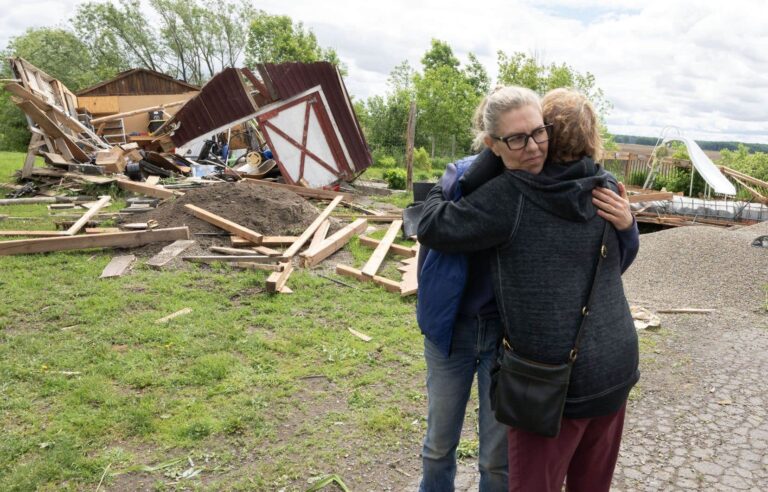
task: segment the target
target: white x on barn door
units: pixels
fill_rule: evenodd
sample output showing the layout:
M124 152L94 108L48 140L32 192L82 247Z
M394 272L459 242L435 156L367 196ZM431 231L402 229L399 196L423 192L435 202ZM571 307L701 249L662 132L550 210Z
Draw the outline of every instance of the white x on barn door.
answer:
M339 134L320 86L316 86L285 101L269 106L268 110L255 116L280 168L283 177L292 184L303 184L310 187L321 187L351 176L350 167L346 159Z

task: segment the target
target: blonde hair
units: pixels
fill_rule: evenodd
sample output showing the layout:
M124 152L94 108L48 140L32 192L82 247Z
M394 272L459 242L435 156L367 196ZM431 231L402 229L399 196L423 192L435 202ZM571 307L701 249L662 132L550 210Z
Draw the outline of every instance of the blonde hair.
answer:
M553 125L549 148L549 160L553 162L563 162L588 156L597 161L602 158L603 148L600 125L595 109L588 99L581 93L573 89L558 88L550 91L543 97L542 102L544 122Z
M528 88L517 86L499 86L483 99L476 109L472 120L474 136L472 148L477 151L482 150L485 146L485 138L490 135L497 135L497 125L501 115L511 110L518 109L525 106L533 106L541 112L542 108L539 96Z

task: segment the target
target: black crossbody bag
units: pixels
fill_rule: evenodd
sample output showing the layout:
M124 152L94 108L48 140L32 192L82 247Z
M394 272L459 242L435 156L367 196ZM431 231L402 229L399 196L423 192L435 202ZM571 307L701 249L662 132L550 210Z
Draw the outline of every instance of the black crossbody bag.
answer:
M579 345L588 316L595 288L596 278L603 260L607 255L606 239L609 228L606 222L596 267L586 305L582 309L581 321L573 347L569 354L567 362L560 364L547 364L524 358L516 353L509 341L509 334L505 331L502 352L492 372L491 393L491 403L497 420L504 424L547 437L558 437L573 365L578 355Z

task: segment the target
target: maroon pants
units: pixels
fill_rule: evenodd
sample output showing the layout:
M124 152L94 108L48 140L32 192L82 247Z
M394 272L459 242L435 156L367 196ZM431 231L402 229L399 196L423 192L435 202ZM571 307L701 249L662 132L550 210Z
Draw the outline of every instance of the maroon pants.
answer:
M620 445L626 408L626 403L618 412L602 417L582 419L563 419L559 436L555 438L548 438L513 428L508 431L509 492L560 492L567 476L566 491L571 492L596 492L609 491Z

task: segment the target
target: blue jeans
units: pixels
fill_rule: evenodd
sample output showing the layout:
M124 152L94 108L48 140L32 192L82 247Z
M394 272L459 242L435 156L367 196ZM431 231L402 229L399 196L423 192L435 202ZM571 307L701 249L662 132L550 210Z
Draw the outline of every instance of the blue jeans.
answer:
M480 492L506 491L508 486L507 457L507 427L497 422L490 407L490 373L503 332L500 318L485 319L460 317L454 325L450 356L445 358L430 341L425 339L425 357L427 365L427 383L428 405L427 430L422 449L423 471L419 492L453 492L456 472L456 450L459 443L466 409L475 373L477 373L479 402L479 450L478 465L480 473Z

